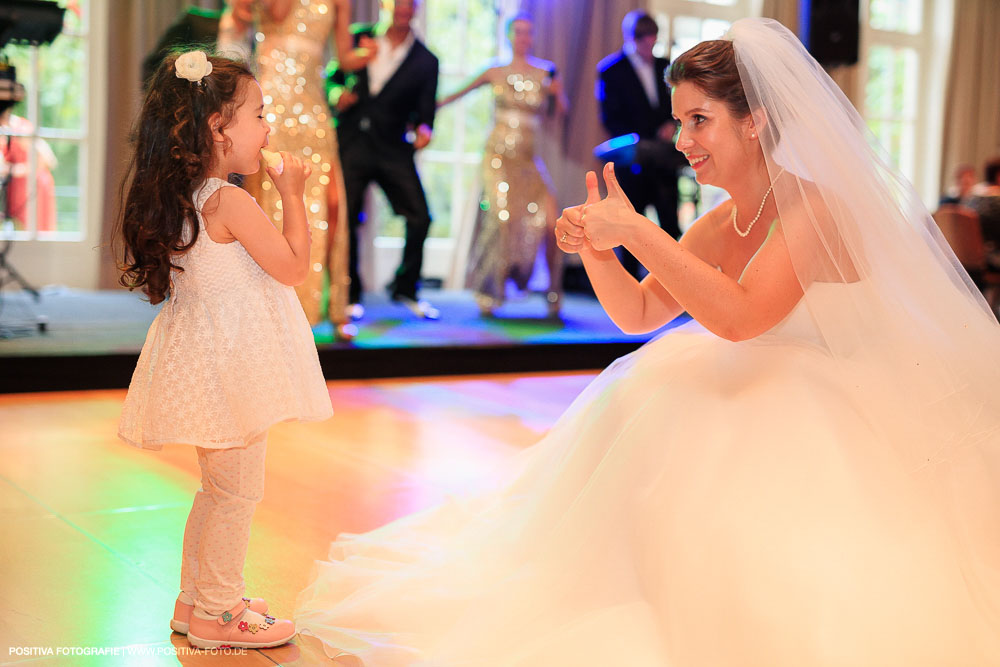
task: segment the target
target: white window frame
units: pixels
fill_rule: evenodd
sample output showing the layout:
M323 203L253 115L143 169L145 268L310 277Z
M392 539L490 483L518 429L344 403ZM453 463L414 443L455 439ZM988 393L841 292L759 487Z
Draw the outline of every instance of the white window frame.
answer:
M57 130L41 128L39 124L38 86L33 86L28 95L28 119L36 129L34 136L62 141L69 140L80 144L78 183L80 190L79 214L80 222L78 231L37 233L35 216L35 179L29 177L29 228L25 231L5 233L1 238L11 238L15 241L8 259L34 287L54 284L87 289L97 289L99 281L101 256L100 249L104 208L105 144L106 140L108 39L108 0L89 0L86 5L83 23L79 32L67 33L85 39L89 65L84 69L87 79L85 99L80 101L82 108L81 130ZM32 81L39 81L38 47L31 47ZM34 173L35 155L30 151L30 173Z
M920 30L915 34L878 30L870 27L870 0L860 0L861 19L860 52L858 67L858 99L863 117L868 121L869 111L866 107L866 90L869 72L869 56L872 46L913 49L916 54L918 87L912 140L914 149L912 178L913 184L925 205L933 210L938 203L941 166L946 81L950 58L954 11L953 0L922 0Z
M761 15L762 0L735 0L730 5L712 4L703 0L647 0L646 9L657 21L660 28L658 44L667 46L657 50L657 56L670 57L669 46L673 41L673 18L680 16L687 16L703 19L723 20L731 23L742 18ZM620 31L620 26L615 26L616 31ZM670 19L664 22L664 18Z

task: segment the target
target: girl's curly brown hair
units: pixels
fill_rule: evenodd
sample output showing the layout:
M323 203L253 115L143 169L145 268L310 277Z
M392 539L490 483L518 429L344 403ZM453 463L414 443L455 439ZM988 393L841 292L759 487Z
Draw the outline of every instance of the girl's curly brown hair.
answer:
M153 76L130 138L134 148L120 192L122 202L115 240L121 244L116 252L122 272L120 283L129 289L142 288L153 305L163 301L169 293L171 269L184 270L172 263L173 257L188 251L198 239L198 227L192 192L205 178L212 161L213 135L207 119L216 112L221 114L221 131L230 123L244 91L240 84L254 77L246 65L226 58L209 56L213 71L198 84L176 76L175 61L183 52L175 52L166 58Z

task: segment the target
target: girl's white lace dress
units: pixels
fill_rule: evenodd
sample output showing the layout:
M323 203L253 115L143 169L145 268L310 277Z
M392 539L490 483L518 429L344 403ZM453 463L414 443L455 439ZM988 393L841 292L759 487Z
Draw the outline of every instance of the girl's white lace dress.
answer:
M262 269L238 241L216 244L206 232L200 209L220 187L236 187L219 179L209 178L193 195L201 231L194 246L174 261L185 270L173 272L171 293L149 330L125 399L119 430L120 437L134 446L157 449L168 443L184 443L212 449L242 446L277 422L288 420L323 420L333 414L311 330L293 288L281 284Z

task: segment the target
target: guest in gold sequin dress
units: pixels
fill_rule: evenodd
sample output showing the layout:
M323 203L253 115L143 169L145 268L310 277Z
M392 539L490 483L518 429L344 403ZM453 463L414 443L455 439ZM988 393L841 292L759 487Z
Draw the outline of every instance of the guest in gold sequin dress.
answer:
M482 313L489 316L504 300L506 283L510 278L521 291L527 288L540 246L544 240L550 284L547 294L548 314L554 318L559 314L562 292L562 254L555 245L552 231L556 217L554 193L544 165L536 153L535 142L544 114L551 110L563 114L567 106L553 63L531 56L533 25L531 16L521 13L509 21L507 34L513 52L509 63L490 66L462 89L440 101L438 106L443 106L484 85L490 84L495 98L495 125L487 141L482 168L483 195L474 230L465 285L473 290Z
M310 163L313 171L306 184L305 201L312 233L311 270L307 279L296 290L310 324L316 327L325 314L334 325L337 338L350 338L353 333L346 313L349 282L347 264L349 250L345 209L341 205L332 210L328 205L328 189L340 194L329 199L343 202L343 177L340 165L335 131L331 123L324 91L324 68L328 57L326 50L332 35L341 61L348 70L363 67L374 54L373 45L365 43L354 49L349 32L350 0L261 0L255 4L256 25L254 34L257 75L264 95L266 120L274 128L270 138L271 147L298 155ZM278 227L283 224L280 197L268 179L247 180L246 187ZM244 33L248 27L239 20L238 14L226 12L220 25L220 48ZM329 301L324 310L323 298L324 279L329 278Z

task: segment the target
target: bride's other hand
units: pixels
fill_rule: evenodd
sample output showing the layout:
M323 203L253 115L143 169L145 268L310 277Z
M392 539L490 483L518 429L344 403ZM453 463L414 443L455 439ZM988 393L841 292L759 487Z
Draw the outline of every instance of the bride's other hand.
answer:
M609 162L605 166L603 174L609 195L601 201L596 176L591 172L587 175L588 204L584 205L582 219L586 239L595 250L608 250L624 244L630 233L630 227L636 215L635 210L616 179L613 163Z
M576 206L564 209L561 216L557 219L554 231L557 241L557 246L566 253L578 253L587 246L582 219L584 208L600 201L600 195L597 189L597 176L592 170L586 173L586 179L588 195L584 203Z

